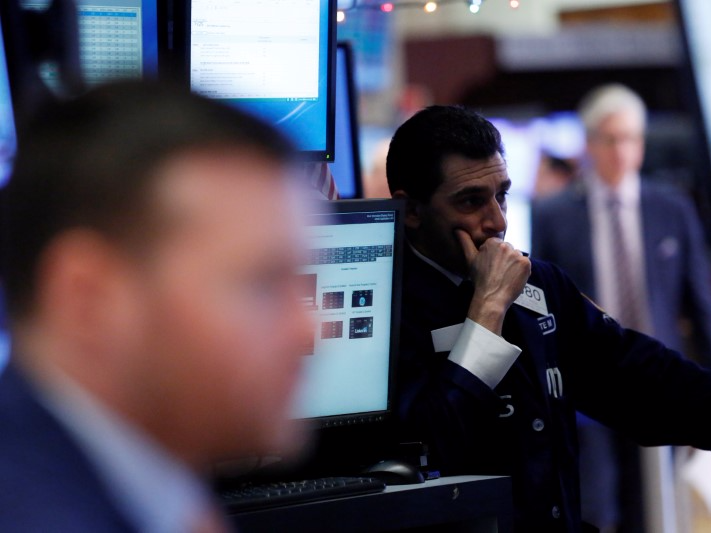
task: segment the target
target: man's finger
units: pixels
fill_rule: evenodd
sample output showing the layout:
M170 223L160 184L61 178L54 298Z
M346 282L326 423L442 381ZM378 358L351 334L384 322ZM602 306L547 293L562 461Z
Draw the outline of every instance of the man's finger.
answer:
M473 241L468 233L461 229L454 229L455 233L460 242L462 248L468 265L471 265L479 253Z

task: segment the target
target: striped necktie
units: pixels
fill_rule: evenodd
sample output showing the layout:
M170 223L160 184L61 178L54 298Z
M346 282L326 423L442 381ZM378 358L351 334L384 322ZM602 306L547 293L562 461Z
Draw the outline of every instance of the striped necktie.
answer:
M641 287L633 272L630 257L630 249L626 240L621 219L622 204L617 194L613 193L608 197L608 208L611 232L611 247L613 252L614 264L611 274L614 283L617 308L617 318L623 327L629 328L641 331L645 329L645 315L642 296L640 293Z

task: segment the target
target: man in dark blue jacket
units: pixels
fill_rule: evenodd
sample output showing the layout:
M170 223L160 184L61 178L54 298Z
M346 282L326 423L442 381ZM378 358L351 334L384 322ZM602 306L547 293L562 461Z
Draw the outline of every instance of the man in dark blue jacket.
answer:
M580 290L599 303L624 326L648 333L675 350L692 347L699 363L711 368L711 275L702 228L693 203L673 187L657 183L640 173L644 158L647 109L641 97L623 85L609 84L594 89L581 101L579 115L585 127L588 166L576 182L561 192L535 201L532 206L532 252L537 257L557 264L572 278ZM584 417L578 417L581 465L581 493L583 516L610 530L629 533L644 531L643 507L648 520L662 521L669 506L659 504L665 493L674 492L669 483L662 490L659 478L672 477L671 449L644 450L641 457L637 446L615 432ZM631 281L624 271L635 272Z
M415 115L398 129L392 140L387 163L388 182L394 197L407 199L406 223L408 240L403 285L403 320L398 382L398 409L403 436L429 442L433 464L446 473L511 474L514 488L515 525L518 531L577 531L581 530L575 410L623 431L642 444L688 444L711 449L711 430L703 422L711 408L711 374L650 338L624 328L584 296L561 270L547 263L532 261L503 240L506 229L506 195L510 186L499 133L485 118L465 108L433 106Z

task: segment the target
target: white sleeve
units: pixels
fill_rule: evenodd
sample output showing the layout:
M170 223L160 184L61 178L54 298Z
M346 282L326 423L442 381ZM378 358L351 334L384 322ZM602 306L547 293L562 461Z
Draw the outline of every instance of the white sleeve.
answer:
M500 382L511 367L521 352L520 348L510 343L472 320L467 318L463 324L440 329L432 332L432 336L436 351L447 351L447 339L458 332L450 351L449 359L467 370L480 379L492 389Z

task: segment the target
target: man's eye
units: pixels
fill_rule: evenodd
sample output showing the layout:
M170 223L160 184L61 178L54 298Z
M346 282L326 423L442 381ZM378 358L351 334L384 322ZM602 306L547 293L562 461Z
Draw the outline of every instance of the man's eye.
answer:
M460 204L465 207L476 207L480 206L484 204L484 200L482 198L478 197L465 197L460 200Z
M503 191L502 191L497 194L497 201L501 204L502 204L506 201L506 197L509 195L509 191L507 190Z

